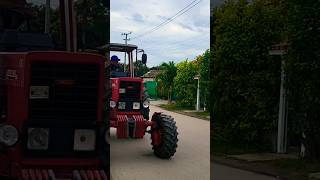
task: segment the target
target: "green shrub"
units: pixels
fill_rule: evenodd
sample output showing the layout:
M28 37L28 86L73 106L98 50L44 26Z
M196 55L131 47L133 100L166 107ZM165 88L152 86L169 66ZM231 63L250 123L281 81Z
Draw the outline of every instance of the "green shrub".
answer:
M303 131L307 136L305 144L307 147L307 155L320 159L320 88L320 19L320 2L316 0L307 1L291 0L289 3L288 13L289 41L289 48L288 59L286 68L287 76L287 86L289 91L288 95L289 101L288 103L289 107L289 116L288 120L291 133L300 135Z
M213 75L212 79L214 108L214 133L226 141L239 145L254 144L258 145L267 143L266 138L275 128L278 112L280 77L280 59L269 55L269 48L274 44L280 41L283 24L282 16L278 7L271 5L267 0L259 0L249 4L246 1L241 0L237 1L228 1L221 7L214 10L214 17L213 32L215 37L213 40Z

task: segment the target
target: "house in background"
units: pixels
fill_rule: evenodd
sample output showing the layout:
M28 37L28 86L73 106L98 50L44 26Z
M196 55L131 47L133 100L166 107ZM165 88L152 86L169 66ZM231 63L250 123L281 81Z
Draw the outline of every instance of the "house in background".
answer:
M145 88L146 88L148 93L150 97L150 98L155 99L157 98L157 84L155 80L156 76L160 73L160 70L152 69L154 70L151 70L147 73L142 76Z
M160 73L160 70L154 69L152 70L151 70L142 76L144 82L153 81L155 81L155 77Z

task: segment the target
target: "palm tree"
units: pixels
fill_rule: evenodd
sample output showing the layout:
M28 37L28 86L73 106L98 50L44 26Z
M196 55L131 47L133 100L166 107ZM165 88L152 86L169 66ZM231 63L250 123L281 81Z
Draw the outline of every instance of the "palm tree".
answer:
M170 63L162 63L160 66L161 73L156 77L156 79L158 82L160 81L162 85L163 85L166 90L167 88L168 102L170 104L172 100L173 89L174 85L174 79L177 74L177 69L174 62L172 61L168 62Z

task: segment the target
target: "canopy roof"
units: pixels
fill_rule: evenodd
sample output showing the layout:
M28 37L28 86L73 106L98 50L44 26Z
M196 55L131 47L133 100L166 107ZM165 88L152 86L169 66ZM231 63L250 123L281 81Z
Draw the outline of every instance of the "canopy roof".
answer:
M132 51L137 49L138 47L138 46L130 44L125 45L127 44L115 43L112 43L108 44L98 47L98 49L103 50L111 51L124 52L132 52Z

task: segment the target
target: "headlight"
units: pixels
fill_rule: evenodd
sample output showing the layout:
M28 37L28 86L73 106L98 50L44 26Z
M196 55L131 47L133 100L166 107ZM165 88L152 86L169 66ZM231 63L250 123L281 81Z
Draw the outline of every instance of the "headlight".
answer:
M119 91L120 94L122 94L126 92L126 89L124 88L120 88Z
M133 102L133 109L140 109L140 102Z
M148 108L150 104L149 100L145 100L143 103L143 107L146 108Z
M49 131L49 129L47 128L28 128L28 140L27 145L28 149L37 150L44 150L48 149Z
M118 105L118 109L125 109L126 107L126 103L124 102L119 102Z
M110 102L110 106L111 108L115 108L116 106L116 102L111 100Z
M75 130L74 139L74 144L73 149L77 151L92 151L95 149L96 135L95 130L87 129L77 129Z
M14 145L18 140L18 135L19 137L17 129L14 126L10 125L3 125L1 126L0 124L0 144L2 144L9 147Z

